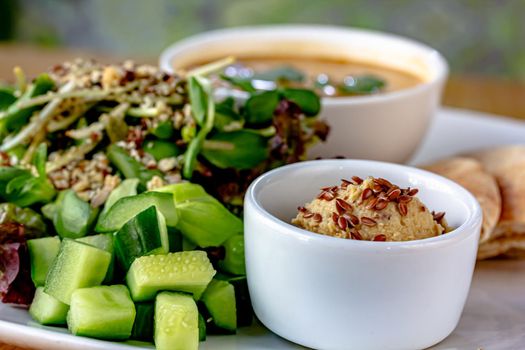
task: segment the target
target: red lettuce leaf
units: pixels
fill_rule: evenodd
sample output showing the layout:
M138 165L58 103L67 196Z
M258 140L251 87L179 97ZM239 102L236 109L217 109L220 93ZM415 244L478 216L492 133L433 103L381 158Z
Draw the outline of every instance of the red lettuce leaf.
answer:
M9 223L0 225L0 302L27 306L31 303L34 295L35 288L31 278L31 274L29 256L27 245L24 236L24 226L22 225Z

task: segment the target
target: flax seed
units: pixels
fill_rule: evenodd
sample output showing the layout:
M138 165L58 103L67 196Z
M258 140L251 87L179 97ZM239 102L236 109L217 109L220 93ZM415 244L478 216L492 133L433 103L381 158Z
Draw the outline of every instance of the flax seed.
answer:
M388 200L393 201L395 201L401 194L401 190L398 188L392 188L387 192L387 196Z
M335 207L336 205L336 209L339 215L343 214L345 211L345 210L341 205L339 202L339 199L337 199L336 202Z
M374 219L367 217L361 217L361 222L363 225L372 227L377 225L377 223Z
M355 230L351 231L351 237L356 240L362 240L362 237L359 231L358 230Z
M445 212L432 212L433 217L435 221L440 222L441 222L441 221L445 215Z
M352 214L345 214L346 217L347 215L347 220L353 225L351 226L355 226L359 225L360 221L360 219L356 216Z
M374 207L374 209L379 211L385 209L387 207L388 203L387 201L382 200L378 200L377 204Z
M352 179L355 184L359 185L363 183L363 179L357 176L352 176Z
M308 211L305 207L301 206L300 206L296 209L298 209L298 211L303 213Z
M413 198L407 195L401 195L400 197L399 195L398 202L401 203L407 203L411 201L412 199Z
M376 235L373 239L373 241L386 241L386 236L383 234L380 234Z
M374 209L379 200L378 198L373 198L366 207L368 209Z
M398 203L398 209L400 213L402 216L406 216L408 213L408 209L406 204L402 202Z
M412 188L414 189L410 189L407 194L407 195L411 196L415 196L419 191L417 188Z
M345 200L338 198L337 197L336 202L343 210L348 211L352 211L353 209L352 205L345 201Z
M373 191L369 188L367 188L363 190L361 196L361 200L364 201L369 198L373 195Z
M346 230L348 226L348 222L347 219L341 216L338 219L338 225L342 230Z

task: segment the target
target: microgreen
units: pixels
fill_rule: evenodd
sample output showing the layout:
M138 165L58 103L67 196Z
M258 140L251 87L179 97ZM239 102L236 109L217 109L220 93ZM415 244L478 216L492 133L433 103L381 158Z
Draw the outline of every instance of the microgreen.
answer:
M375 76L369 75L364 75L362 76L349 76L345 78L343 83L338 87L340 94L369 94L377 92L385 86L386 84L384 80Z

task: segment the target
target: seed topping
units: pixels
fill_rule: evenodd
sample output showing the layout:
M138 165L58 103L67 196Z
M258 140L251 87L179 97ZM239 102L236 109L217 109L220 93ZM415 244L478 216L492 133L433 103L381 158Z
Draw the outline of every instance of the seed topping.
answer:
M386 208L388 204L388 201L382 200L383 199L378 199L378 201L376 205L375 204L374 209L378 211L382 210Z
M358 200L349 199L351 195L344 193L339 193L340 189L345 189L350 185L358 186L365 183L365 180L357 176L353 176L351 180L341 179L341 186L327 186L321 188L317 198L324 201L335 201L333 210L329 216L339 231L340 237L358 240L364 239L359 230L369 227L374 227L378 226L378 218L383 218L387 220L390 218L390 213L357 217L353 203L357 202L369 210L379 212L388 207L389 203L393 203L393 205L402 216L408 216L409 204L418 192L418 188L400 188L384 178L371 178L366 182L367 186L362 190ZM312 225L319 225L323 220L321 213L315 213L303 206L298 206L298 211L306 219L312 219ZM440 224L445 215L445 212L432 212L433 219ZM386 241L386 235L381 233L376 235L370 240L375 241ZM426 207L419 205L415 208L426 212Z
M387 192L386 196L387 195L388 200L393 201L395 201L401 194L401 190L398 188L392 188Z
M342 230L346 230L348 226L348 222L346 218L342 216L341 215L338 219L338 225Z
M412 196L414 196L420 191L416 188L410 189L410 187L407 193L407 195Z
M364 201L371 197L373 195L373 191L369 188L367 188L363 190L361 196L361 200Z
M445 212L437 212L437 213L433 211L432 212L433 218L436 222L441 223L441 221L445 215Z
M352 239L358 240L362 240L362 237L359 231L357 230L353 230L350 232Z
M344 200L340 198L337 198L336 201L336 205L341 207L344 211L352 211L353 209L352 205Z
M310 218L314 216L314 213L308 212L307 212L303 214L303 217L306 219Z
M399 203L398 204L398 209L401 215L403 216L407 216L408 212L408 208L406 204L406 203L401 202Z
M347 188L349 184L350 185L353 183L350 181L345 179L341 179L341 183L342 181L341 186L343 188Z
M362 217L361 218L361 222L363 225L372 227L377 225L377 223L374 219L364 216Z
M362 184L364 180L361 178L357 176L352 176L352 179L354 183L358 185Z

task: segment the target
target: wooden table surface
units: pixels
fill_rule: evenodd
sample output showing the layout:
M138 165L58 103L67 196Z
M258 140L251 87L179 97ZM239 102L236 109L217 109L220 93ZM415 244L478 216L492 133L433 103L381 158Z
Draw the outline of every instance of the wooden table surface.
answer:
M452 75L446 86L443 99L444 105L475 110L525 119L525 82L512 81L491 77L487 77ZM0 44L0 81L9 81L12 77L12 69L16 64L22 67L28 76L34 76L56 63L76 57L86 57L95 58L103 62L119 61L123 58L110 55L79 50L45 49L26 46ZM134 60L146 63L156 64L156 57L142 57ZM0 343L0 350L25 350L18 347Z

